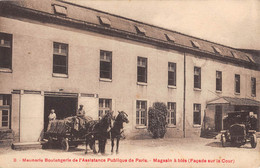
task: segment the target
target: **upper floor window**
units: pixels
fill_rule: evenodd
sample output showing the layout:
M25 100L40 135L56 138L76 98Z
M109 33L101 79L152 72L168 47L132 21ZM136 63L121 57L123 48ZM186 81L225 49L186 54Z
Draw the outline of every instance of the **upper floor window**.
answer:
M196 125L201 125L201 104L194 104L193 107L193 124Z
M201 89L201 68L199 67L194 67L194 88Z
M137 101L136 104L136 125L141 125L146 126L147 120L147 102L145 101Z
M11 107L10 109L11 103L11 95L4 94L0 94L0 128L10 128L10 111Z
M236 74L235 75L235 93L240 93L240 75Z
M169 62L168 65L168 85L172 86L176 86L176 63L173 63Z
M216 71L216 91L222 91L222 72L220 71Z
M11 69L12 67L12 36L11 34L1 33L0 34L0 68L4 68Z
M256 78L252 77L251 78L251 94L254 98L256 95Z
M168 102L167 107L168 108L167 121L168 125L176 125L176 103L172 102Z
M112 53L111 51L107 51L101 50L100 53L100 78L112 79Z
M103 116L105 114L111 111L112 109L112 100L110 99L99 99L99 111L98 116L100 120Z
M138 57L137 72L137 82L142 82L147 83L147 58L139 57Z
M66 44L54 42L53 45L53 73L59 74L63 74L68 75L68 44Z

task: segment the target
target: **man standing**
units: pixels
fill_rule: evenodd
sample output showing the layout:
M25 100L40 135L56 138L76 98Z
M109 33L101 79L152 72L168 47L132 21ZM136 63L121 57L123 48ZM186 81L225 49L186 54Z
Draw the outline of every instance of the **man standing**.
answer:
M49 119L49 121L53 121L56 120L56 116L55 111L54 109L51 109L51 111L48 117Z

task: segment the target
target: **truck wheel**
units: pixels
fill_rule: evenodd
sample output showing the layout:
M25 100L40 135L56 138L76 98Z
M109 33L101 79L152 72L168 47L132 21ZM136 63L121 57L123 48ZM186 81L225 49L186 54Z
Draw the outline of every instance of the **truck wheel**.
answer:
M226 138L224 134L222 134L221 137L221 141L222 147L225 147L226 143Z
M68 151L69 149L69 147L68 138L63 138L61 142L61 146L63 150Z
M257 139L255 134L254 133L251 137L250 141L252 149L253 148L255 148L257 144Z

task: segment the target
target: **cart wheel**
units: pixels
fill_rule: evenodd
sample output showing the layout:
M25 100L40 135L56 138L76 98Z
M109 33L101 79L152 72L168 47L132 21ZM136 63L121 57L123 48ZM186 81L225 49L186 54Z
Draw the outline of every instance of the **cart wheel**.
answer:
M221 138L222 147L225 147L226 143L226 138L224 134L223 135L222 133Z
M68 138L63 138L61 142L61 146L63 150L68 151L69 149L69 147Z
M253 148L255 148L257 144L257 139L255 134L254 133L251 137L250 141L252 149Z

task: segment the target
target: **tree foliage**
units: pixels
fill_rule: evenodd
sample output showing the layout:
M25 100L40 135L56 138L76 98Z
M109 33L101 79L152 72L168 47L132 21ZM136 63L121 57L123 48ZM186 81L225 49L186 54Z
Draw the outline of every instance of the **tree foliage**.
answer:
M167 123L166 120L167 112L167 108L165 104L161 102L155 102L152 107L149 108L148 115L149 119L148 120L148 131L152 133L153 134L153 138L163 138L166 132L166 127Z

